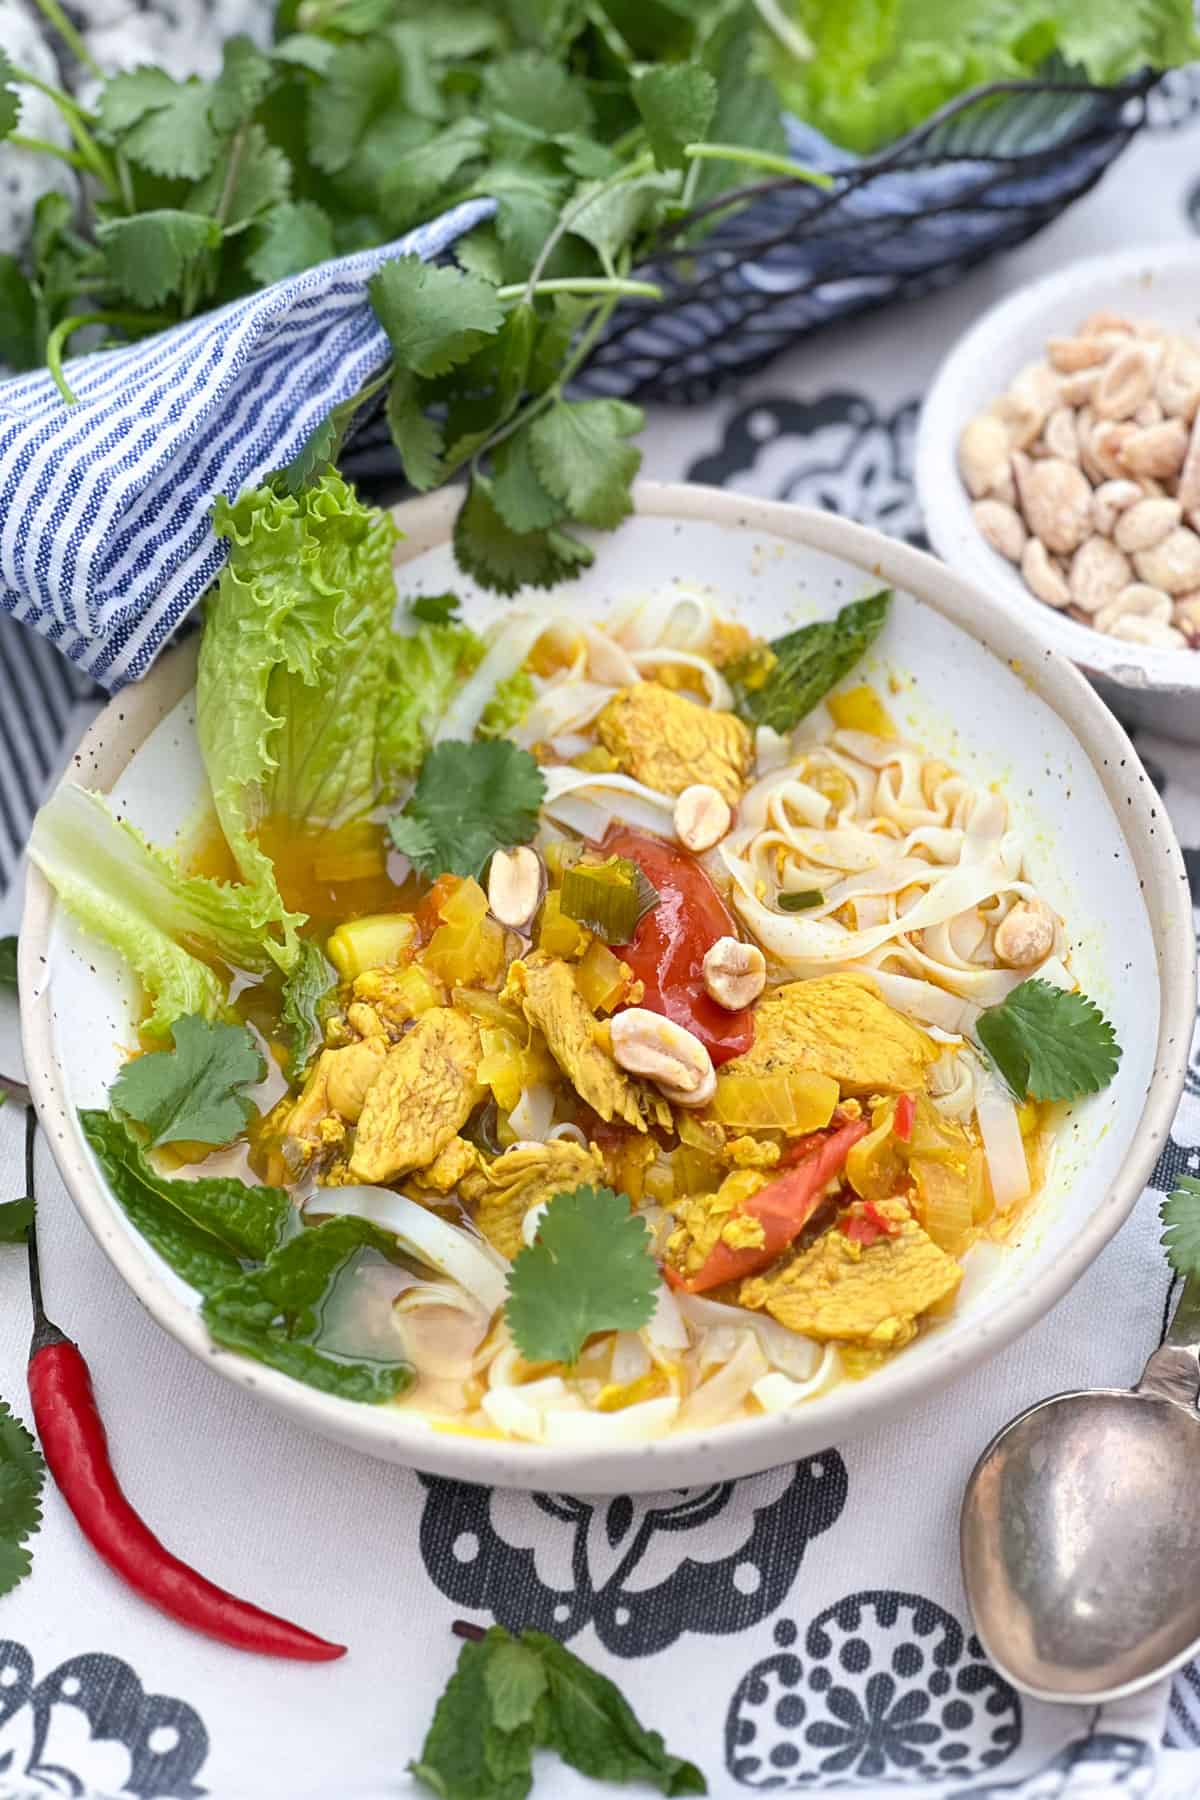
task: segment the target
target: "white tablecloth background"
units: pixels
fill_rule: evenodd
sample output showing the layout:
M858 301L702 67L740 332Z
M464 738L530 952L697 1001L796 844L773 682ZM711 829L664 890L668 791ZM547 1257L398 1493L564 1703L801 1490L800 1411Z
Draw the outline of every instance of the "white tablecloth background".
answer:
M38 1185L47 1305L88 1354L123 1482L172 1547L226 1586L352 1646L344 1662L309 1668L248 1658L176 1629L128 1595L94 1558L51 1488L31 1579L0 1603L0 1800L58 1792L258 1800L380 1800L413 1788L405 1773L460 1647L448 1630L453 1618L547 1625L616 1679L673 1750L700 1763L715 1796L850 1783L867 1794L930 1781L951 1795L1200 1795L1200 1681L1186 1674L1122 1706L1060 1710L1018 1700L973 1646L958 1570L956 1524L961 1487L981 1446L1016 1410L1061 1387L1132 1382L1163 1329L1169 1287L1152 1190L1085 1280L1012 1350L885 1431L751 1481L648 1498L542 1499L431 1482L312 1439L199 1365L142 1314L74 1213L43 1146ZM910 487L911 430L923 387L950 341L995 297L1079 254L1187 237L1191 196L1200 193L1199 83L1180 76L1156 105L1157 122L1088 199L1035 241L945 294L827 332L711 408L652 414L644 441L646 474L717 481L744 491L824 504L911 537L920 535ZM0 619L0 880L15 869L29 808L92 714L46 650ZM23 1375L29 1326L24 1255L0 1248L0 1392L27 1415ZM1200 866L1200 752L1141 738L1177 829ZM1200 1103L1189 1095L1156 1184L1200 1163ZM0 1110L0 1198L23 1192L20 1115ZM550 1763L538 1791L567 1797L598 1790ZM0 1022L0 1067L19 1072L11 1009ZM19 878L0 905L0 931L16 928Z

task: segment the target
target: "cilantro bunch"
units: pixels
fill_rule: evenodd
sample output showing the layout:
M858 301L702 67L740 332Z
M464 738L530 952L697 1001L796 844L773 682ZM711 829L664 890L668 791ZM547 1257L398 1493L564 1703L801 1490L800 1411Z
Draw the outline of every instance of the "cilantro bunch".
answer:
M295 489L330 461L361 402L386 390L387 418L409 482L425 491L466 470L469 485L454 540L461 567L497 592L558 582L592 558L572 527L612 528L629 512L641 411L615 400L567 401L564 392L621 299L658 293L631 273L660 234L756 171L789 174L777 94L759 68L761 15L753 0L655 0L486 0L436 9L419 0L280 0L271 50L232 37L215 78L178 81L149 65L104 78L55 0L36 2L98 85L89 105L0 59L0 138L69 163L84 179L79 212L59 193L42 198L25 258L0 257L0 359L19 369L46 363L69 401L63 355L84 326L95 342L149 334L340 253L384 243L460 201L489 196L496 214L458 243L456 270L399 257L371 281L371 299L392 346L391 364L325 423L286 476ZM21 134L19 84L48 92L70 127L70 149Z

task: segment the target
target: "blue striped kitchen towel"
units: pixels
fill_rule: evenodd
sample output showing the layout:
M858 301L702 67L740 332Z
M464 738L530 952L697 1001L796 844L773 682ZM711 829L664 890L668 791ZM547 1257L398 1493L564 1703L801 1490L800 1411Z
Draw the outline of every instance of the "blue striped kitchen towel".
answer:
M230 497L290 460L333 406L353 395L388 356L387 340L367 300L367 279L388 258L409 251L429 261L495 209L492 200L468 201L389 245L326 263L137 344L72 360L65 371L76 401L68 407L44 369L0 383L0 607L45 636L110 692L139 677L219 570L225 554L211 527L214 496Z

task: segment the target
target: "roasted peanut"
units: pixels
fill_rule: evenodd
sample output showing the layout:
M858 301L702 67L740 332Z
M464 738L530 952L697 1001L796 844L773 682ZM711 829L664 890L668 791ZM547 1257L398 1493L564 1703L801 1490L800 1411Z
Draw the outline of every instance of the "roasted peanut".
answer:
M732 811L724 798L714 787L698 782L686 788L679 795L674 806L673 821L676 835L685 848L700 854L711 848L726 835L732 822Z
M706 991L717 1004L730 1011L736 1011L752 1005L762 992L765 985L766 965L763 952L756 946L730 936L717 939L703 958L703 978Z
M490 911L500 923L514 930L520 930L531 922L541 901L546 883L545 869L539 854L527 845L509 851L499 850L493 854L489 870L487 892Z
M647 1008L631 1007L615 1014L610 1025L613 1054L618 1065L629 1072L654 1081L670 1099L683 1106L705 1105L715 1090L715 1073L708 1051L699 1038L685 1028Z
M1055 915L1043 900L1036 898L1017 902L997 927L994 936L994 950L998 961L1011 968L1027 968L1043 962L1052 950L1056 927Z

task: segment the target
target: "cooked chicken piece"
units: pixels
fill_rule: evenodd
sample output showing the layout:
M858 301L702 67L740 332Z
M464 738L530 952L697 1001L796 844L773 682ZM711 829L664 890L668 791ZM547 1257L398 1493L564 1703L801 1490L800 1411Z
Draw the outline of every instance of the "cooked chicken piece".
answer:
M299 1097L289 1110L280 1109L279 1134L285 1160L291 1169L303 1168L316 1157L339 1145L345 1137L345 1123L338 1115L329 1096L329 1080L331 1065L341 1052L326 1050L317 1059Z
M716 789L732 808L740 799L753 756L753 738L747 726L733 714L700 705L654 681L643 681L621 691L604 707L597 720L597 736L625 772L662 793L675 796L694 784L706 784Z
M448 1007L425 1010L400 1040L388 1050L382 1069L366 1093L349 1166L356 1179L370 1183L385 1182L431 1164L457 1133L484 1093L475 1076L482 1051L478 1029L472 1020Z
M918 1317L930 1307L954 1294L962 1278L961 1266L939 1249L910 1215L902 1200L875 1202L876 1213L899 1225L899 1232L865 1245L851 1240L836 1224L811 1246L772 1272L742 1282L738 1298L743 1307L764 1308L786 1328L819 1341L834 1340L890 1351L902 1347L916 1335Z
M362 1001L354 1001L347 1007L346 1022L359 1036L364 1038L374 1036L388 1037L387 1028L383 1020L373 1007Z
M526 959L512 962L501 999L518 1001L529 1023L542 1031L554 1059L585 1102L606 1122L618 1117L641 1132L647 1129L646 1113L669 1127L672 1118L666 1102L629 1078L617 1065L609 1049L600 1041L601 1027L580 994L572 968L561 960L536 950Z
M460 1136L455 1136L429 1165L420 1172L420 1181L422 1185L442 1194L449 1194L479 1164L479 1153L472 1144Z
M387 1057L388 1045L385 1036L373 1035L345 1047L324 1052L322 1058L326 1065L326 1084L329 1104L347 1124L356 1123L361 1113L367 1091L381 1070Z
M790 983L765 994L754 1011L754 1041L751 1049L724 1065L722 1076L761 1076L799 1069L817 1070L838 1081L843 1092L856 1095L909 1091L923 1087L925 1070L938 1053L930 1039L881 998L868 975L838 974Z
M604 1165L597 1150L563 1139L534 1144L518 1144L506 1151L489 1166L467 1177L460 1187L461 1194L475 1205L475 1223L482 1234L505 1256L512 1260L523 1247L522 1222L531 1207L584 1184L599 1184L604 1182Z
M359 1007L364 1005L370 1008L378 1022L376 1029L383 1028L393 1040L400 1035L404 1027L414 1016L410 989L403 983L409 969L408 964L400 966L384 966L368 969L355 979L352 990L354 998L347 1015L353 1024L360 1018Z

